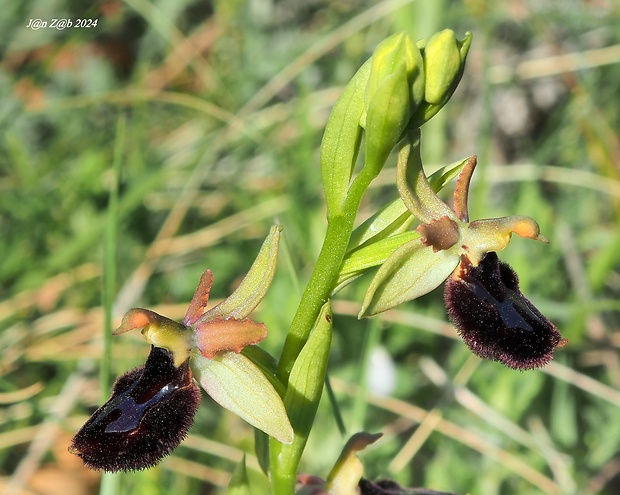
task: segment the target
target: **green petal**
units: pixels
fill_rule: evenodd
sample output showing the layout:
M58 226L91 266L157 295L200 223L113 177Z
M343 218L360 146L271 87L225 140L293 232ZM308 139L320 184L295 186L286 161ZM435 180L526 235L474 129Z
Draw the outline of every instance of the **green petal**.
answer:
M193 375L210 396L223 407L233 412L250 424L283 443L290 444L293 440L293 431L282 400L280 396L258 367L251 362L246 356L231 351L218 354L213 360L203 357L197 349L192 352L190 359Z
M273 225L268 236L264 242L259 253L249 271L238 287L228 298L205 313L198 321L204 322L216 319L227 319L231 318L243 320L255 309L264 297L272 281L276 269L279 243L282 227Z
M424 295L439 286L450 274L459 263L459 255L449 250L434 252L432 246L424 246L418 237L402 246L382 265L369 286L359 316L371 316L392 308L400 304Z

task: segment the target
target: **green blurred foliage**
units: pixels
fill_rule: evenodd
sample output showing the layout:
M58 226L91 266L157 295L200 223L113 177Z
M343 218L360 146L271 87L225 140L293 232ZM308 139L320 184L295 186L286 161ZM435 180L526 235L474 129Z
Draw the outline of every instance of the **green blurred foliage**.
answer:
M70 437L99 402L98 373L103 327L101 305L105 230L117 121L126 116L125 147L121 164L118 237L116 318L131 306L173 307L163 313L181 319L203 269L212 268L215 278L212 298L224 297L246 272L272 222L282 223L286 239L274 285L256 315L271 331L263 347L276 356L320 247L326 223L318 162L320 138L331 106L348 80L381 40L401 29L420 39L446 27L475 35L462 83L447 107L422 131L423 155L429 169L478 153L480 166L473 179L471 218L521 214L538 219L549 246L516 239L502 255L520 274L522 291L556 323L569 342L546 371L514 372L495 363L475 361L446 322L440 290L371 321L355 319L370 277L363 277L340 293L334 305L334 328L330 372L346 427L384 432L384 438L363 454L369 477L392 477L403 483L459 493L612 495L620 492L620 315L620 157L618 88L620 84L620 11L616 2L436 0L370 2L349 0L335 2L148 0L90 2L33 0L8 3L0 12L0 344L4 352L0 372L0 487L12 481L43 495L51 475L75 494L96 493L99 481L65 451ZM222 493L243 452L248 454L248 476L256 494L267 490L254 458L251 428L205 397L189 440L155 470L119 475L116 494ZM346 440L339 436L330 403L324 398L302 465L304 471L325 477ZM371 359L378 343L389 351L395 370L394 401L366 394L366 375L382 371ZM116 375L139 364L148 351L138 335L114 339L112 367ZM360 222L396 196L393 166L385 169L363 202ZM97 27L33 30L25 27L35 18L98 19ZM421 441L408 458L401 451L413 433ZM441 421L431 426L425 411L441 411Z

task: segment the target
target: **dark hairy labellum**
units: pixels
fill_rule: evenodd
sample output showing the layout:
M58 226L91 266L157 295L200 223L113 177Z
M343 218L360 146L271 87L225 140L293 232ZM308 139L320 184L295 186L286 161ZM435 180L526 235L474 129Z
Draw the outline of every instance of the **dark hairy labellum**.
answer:
M456 495L452 493L440 492L424 488L403 488L395 482L390 480L369 481L369 480L362 478L359 483L360 495Z
M174 366L172 354L167 350L153 346L145 365L130 371L118 378L114 385L110 399L94 413L74 437L69 451L81 457L87 467L106 471L137 470L152 467L173 450L183 440L192 424L194 416L200 401L200 391L193 381L188 360L178 367Z
M517 275L510 266L499 261L496 253L490 251L476 268L464 255L460 264L447 282L445 288L445 302L450 318L457 328L460 335L473 352L481 357L498 361L509 367L522 370L536 368L546 365L552 359L555 348L562 346L566 343L553 323L548 320L519 290Z

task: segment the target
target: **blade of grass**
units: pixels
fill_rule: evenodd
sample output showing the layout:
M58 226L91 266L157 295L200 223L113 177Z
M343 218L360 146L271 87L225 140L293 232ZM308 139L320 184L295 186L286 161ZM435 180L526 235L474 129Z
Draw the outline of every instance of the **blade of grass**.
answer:
M111 377L112 347L113 316L114 300L116 292L117 268L117 237L119 217L119 182L125 142L126 120L125 114L121 114L117 123L108 207L106 223L105 244L102 303L104 314L103 339L103 350L100 363L100 372L99 376L101 403L107 399L109 392ZM119 493L120 481L121 474L103 473L100 488L99 495L114 495Z
M351 418L351 431L355 432L364 430L365 420L368 407L367 397L368 375L372 352L379 344L381 333L381 319L374 318L368 321L367 329L358 365L357 375L360 379L358 387L360 391L355 397L352 409Z

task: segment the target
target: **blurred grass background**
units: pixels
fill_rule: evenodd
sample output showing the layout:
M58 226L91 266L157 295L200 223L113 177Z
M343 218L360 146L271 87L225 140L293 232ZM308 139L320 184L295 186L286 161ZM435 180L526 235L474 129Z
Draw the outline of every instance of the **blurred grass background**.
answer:
M319 249L325 226L317 151L328 112L345 84L382 38L403 29L420 39L446 27L475 34L464 79L449 105L422 132L423 151L428 169L474 154L480 155L471 198L472 218L520 214L536 217L550 245L515 239L501 257L519 272L523 292L555 322L570 342L544 370L519 373L473 357L447 322L440 290L369 321L355 319L369 278L362 278L339 295L335 304L335 334L330 366L333 388L348 430L383 431L384 438L363 454L368 478L391 477L408 486L425 486L461 494L620 494L620 104L620 6L613 0L570 1L408 0L385 1L141 0L90 2L32 0L6 3L0 13L0 233L0 487L9 494L97 494L101 479L65 451L72 435L107 394L112 378L144 361L149 348L136 332L113 340L110 361L103 360L105 336L128 308L139 305L181 319L202 271L209 266L215 274L214 299L226 296L250 265L270 225L277 220L285 227L286 244L274 285L255 316L271 330L263 346L276 356ZM267 488L257 471L251 428L205 396L189 438L155 470L107 477L102 492L139 495L223 493L231 472L245 451L256 494ZM303 471L325 476L344 443L325 399L302 464ZM363 219L395 196L393 161L370 189L360 214ZM29 19L99 19L91 29L27 29Z

